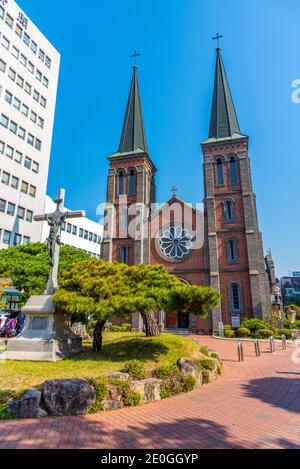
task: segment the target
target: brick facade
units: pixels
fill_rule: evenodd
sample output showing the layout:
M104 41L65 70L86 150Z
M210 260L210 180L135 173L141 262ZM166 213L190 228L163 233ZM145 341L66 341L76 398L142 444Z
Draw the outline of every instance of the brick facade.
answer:
M131 265L144 264L161 264L183 281L190 284L211 286L222 294L221 304L211 312L207 320L190 315L189 326L194 332L205 333L217 330L220 321L231 325L232 316L239 316L241 320L248 317L267 318L271 313L271 305L269 279L265 269L262 240L258 224L255 193L253 193L250 163L248 151L248 138L240 133L228 86L225 82L225 73L218 48L215 93L213 104L210 138L202 144L204 181L204 215L200 213L175 196L170 199L159 211L151 210L151 204L156 201L155 175L156 169L148 154L142 116L133 114L133 110L141 108L135 69L123 132L120 148L126 147L127 151L120 151L109 158L110 164L107 186L107 213L102 250L102 258L108 261L123 261ZM171 226L180 226L187 228L185 218L171 212L175 206L189 215L189 230L193 232L198 221L202 220L201 234L204 241L181 259L168 257L159 244L165 229ZM122 226L122 213L123 209L129 209L127 228L138 211L139 219L140 236L132 237ZM168 312L157 316L164 319L165 326L172 328L180 326L181 317L180 313ZM140 315L135 315L132 319L133 330L142 330L143 325ZM221 95L226 103L215 104ZM136 137L140 142L140 146L134 145ZM221 139L218 134L220 127L223 133ZM224 77L218 81L218 73ZM225 111L229 113L226 120L224 116ZM120 184L122 188L120 197Z

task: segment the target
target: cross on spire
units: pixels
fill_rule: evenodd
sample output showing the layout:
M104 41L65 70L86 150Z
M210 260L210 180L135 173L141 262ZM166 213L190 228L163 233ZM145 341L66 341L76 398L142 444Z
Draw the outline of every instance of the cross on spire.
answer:
M137 51L134 51L133 55L132 53L131 56L134 60L135 64L134 64L136 67L136 61L137 57L140 57L141 55L141 53Z
M216 35L217 36L213 37L214 42L216 39L217 43L217 47L218 49L220 44L219 43L220 39L221 39L225 36L221 35L219 34L221 33L216 33Z
M173 192L173 197L176 197L177 195L178 190L174 185L171 189L172 194Z

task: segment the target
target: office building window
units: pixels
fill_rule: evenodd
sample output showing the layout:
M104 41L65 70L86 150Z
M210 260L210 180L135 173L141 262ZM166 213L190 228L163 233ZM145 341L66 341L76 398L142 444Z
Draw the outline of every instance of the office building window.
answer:
M8 244L9 246L11 237L11 232L6 230L3 231L3 236L2 241L4 244Z
M22 155L23 157L22 153L16 150L15 153L15 158L14 158L17 163L21 164L22 162Z
M3 114L1 115L0 124L6 128L8 128L9 118L4 115Z
M19 59L19 56L20 52L14 45L11 52L14 57L18 59Z
M13 29L14 20L13 19L9 14L6 15L6 19L5 21L8 26L12 29Z
M15 189L18 189L19 185L19 179L17 177L13 176L11 178L11 187Z
M24 161L24 165L27 169L31 169L32 160L28 157L26 156Z
M19 206L17 212L17 214L18 218L23 219L24 219L25 215L25 208Z
M31 223L33 219L33 212L31 210L27 210L26 215L26 221Z
M8 77L13 81L17 80L16 79L16 73L13 69L9 68Z
M10 174L4 171L2 173L2 178L1 180L3 184L8 185L9 185L10 181Z
M12 104L13 95L9 92L6 89L5 94L4 98L7 103Z
M12 244L17 245L21 245L22 236L20 234L16 233L14 235L14 243Z
M9 50L10 45L10 41L4 36L2 36L2 41L1 43L4 48L8 50Z
M11 146L7 145L6 150L6 156L12 159L13 158L14 150Z
M15 212L15 206L16 208L15 204L14 204L10 202L8 202L7 207L7 214L11 216L14 216Z
M30 186L29 191L29 195L33 197L37 196L36 195L36 187L31 185Z
M27 182L22 181L21 188L21 192L25 194L29 193L28 192L28 186L29 186Z
M23 245L28 245L30 242L30 237L26 236L23 236Z
M26 132L24 128L20 127L19 128L18 135L21 139L25 140Z
M36 55L37 51L37 45L32 39L31 44L31 49Z
M24 31L23 40L24 42L28 47L30 43L30 36L25 32Z
M9 129L12 133L17 134L17 130L18 126L17 125L14 121L10 121Z
M16 33L18 37L22 38L23 31L21 27L19 27L21 26L17 24L15 29L15 33Z
M0 58L0 71L4 73L5 73L6 69L6 63L2 60Z
M5 213L6 207L6 201L4 199L0 199L0 212Z

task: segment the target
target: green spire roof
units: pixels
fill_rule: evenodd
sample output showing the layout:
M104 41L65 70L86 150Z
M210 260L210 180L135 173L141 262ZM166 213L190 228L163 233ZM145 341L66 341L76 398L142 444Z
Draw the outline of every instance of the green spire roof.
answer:
M223 138L229 138L237 134L241 134L239 125L228 82L221 54L221 49L217 48L217 54L216 71L215 75L214 92L210 125L209 138L214 138L218 139Z
M142 110L141 103L137 74L137 67L133 66L133 75L130 92L123 128L119 149L119 153L127 153L134 152L138 150L148 153L148 150Z

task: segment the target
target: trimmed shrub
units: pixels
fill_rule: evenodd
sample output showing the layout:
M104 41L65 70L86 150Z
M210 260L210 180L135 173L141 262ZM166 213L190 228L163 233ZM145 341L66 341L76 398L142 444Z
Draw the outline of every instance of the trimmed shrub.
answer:
M92 384L95 389L96 395L96 402L90 407L89 412L90 414L95 413L96 413L102 410L102 401L106 399L108 391L108 387L106 378L102 376L97 376L99 377L91 378L87 378L90 383Z
M222 375L223 371L223 364L224 363L221 362L217 363L217 369L218 375Z
M231 329L224 329L224 336L227 338L235 338L235 332Z
M209 384L210 382L210 371L204 368L199 367L202 373L203 383L204 384Z
M251 332L250 329L249 329L245 327L240 327L237 332L237 336L240 337L249 337L251 336Z
M144 364L141 362L137 360L133 360L126 363L125 362L124 368L122 371L129 374L132 379L137 380L142 380L146 378L147 376L147 371Z
M269 338L274 335L274 331L273 331L269 329L262 329L257 332L257 334L258 338L262 339L266 339Z
M248 319L244 321L243 320L242 326L243 328L247 328L248 329L253 333L260 330L266 330L269 328L269 324L267 322L257 319Z
M199 368L201 369L203 368L213 372L216 370L217 366L217 365L216 361L212 358L203 357L196 361L196 362Z
M194 376L190 375L185 375L183 378L182 392L186 393L193 391L196 388L197 384L197 380Z
M232 330L232 326L230 325L224 325L224 331L227 330Z
M285 335L287 339L291 339L292 337L293 331L290 329L275 329L275 332L278 337L281 338L282 335Z
M210 357L210 353L208 347L206 346L202 346L202 344L199 348L200 353L208 357Z
M138 391L132 390L130 388L130 381L125 381L118 379L110 379L110 383L116 388L118 392L121 396L124 404L127 407L131 407L138 406L141 402L141 395Z
M27 391L25 390L20 392L10 391L1 391L0 389L0 420L11 420L15 418L14 414L8 411L7 407L9 399L19 400Z
M162 379L162 380L166 379L171 375L178 372L179 371L177 366L175 365L163 365L163 366L156 368L153 372L153 377L157 378L158 379Z
M213 352L210 353L210 357L216 359L220 362L221 362L221 359L218 353L213 351Z
M171 366L167 365L158 368L153 371L153 375L155 378L162 379L161 389L160 393L162 400L181 393L186 393L191 391L195 388L197 384L197 380L191 375L185 375L180 371L176 365Z
M111 331L114 332L123 332L122 327L120 326L112 326Z
M140 405L141 401L141 393L135 390L129 390L123 400L125 406L128 407L136 407Z
M300 320L296 320L292 325L291 323L291 328L294 329L300 330Z

